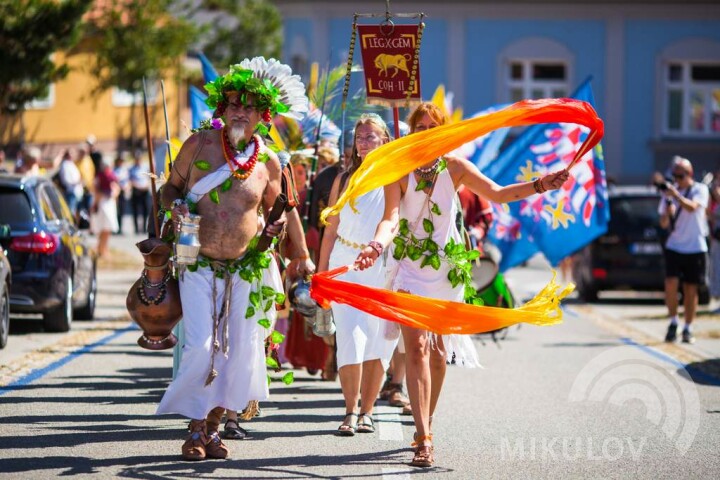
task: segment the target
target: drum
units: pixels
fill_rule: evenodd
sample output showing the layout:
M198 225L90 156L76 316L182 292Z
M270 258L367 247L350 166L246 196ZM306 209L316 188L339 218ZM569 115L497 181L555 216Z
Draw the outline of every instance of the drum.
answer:
M504 279L504 277L501 273L497 273L495 277L491 281L484 289L478 289L478 294L486 306L492 307L513 308L515 307L515 301L513 295Z

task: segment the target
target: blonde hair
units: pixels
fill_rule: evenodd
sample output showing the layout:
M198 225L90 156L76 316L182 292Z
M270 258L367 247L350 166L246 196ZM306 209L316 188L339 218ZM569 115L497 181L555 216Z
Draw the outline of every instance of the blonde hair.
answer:
M362 162L358 155L356 139L358 127L362 125L371 125L381 130L383 134L384 139L383 143L387 143L391 137L385 121L376 113L365 113L360 116L355 125L353 132L353 147L351 157L351 164L348 171L351 175L358 168Z
M323 162L328 165L332 165L336 164L339 160L339 152L335 149L331 147L326 146L324 147L320 147L317 152L318 160Z
M308 167L311 163L309 158L303 154L299 153L294 153L290 158L290 164L294 166L298 165L302 165Z

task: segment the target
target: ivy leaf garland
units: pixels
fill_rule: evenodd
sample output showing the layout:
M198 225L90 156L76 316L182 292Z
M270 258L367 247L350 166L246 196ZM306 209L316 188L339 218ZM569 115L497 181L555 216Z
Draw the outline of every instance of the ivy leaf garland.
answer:
M430 219L426 218L424 219L423 220L423 227L424 231L430 235L434 232L434 225L433 223Z
M420 239L410 232L408 220L403 218L399 223L398 234L393 240L394 247L393 258L399 261L406 257L413 261L417 261L421 259L420 268L428 267L439 270L443 261L447 262L450 266L447 277L453 288L464 283L464 298L466 303L477 305L483 305L483 301L478 295L472 283L472 262L479 258L480 252L473 249L467 251L464 243L457 243L452 237L442 249L432 238L435 228L432 218L433 214L440 215L439 205L431 201L430 218L424 218L422 222L423 230L428 236Z
M209 171L211 167L210 163L208 161L204 160L198 160L194 162L194 166L197 168L202 171Z
M252 285L248 298L249 304L245 313L245 319L250 319L257 316L263 317L256 321L262 327L268 329L272 326L271 321L266 316L276 304L284 304L286 299L285 293L274 290L271 286L262 284L264 272L270 265L273 260L268 252L261 252L256 249L259 237L254 237L250 242L246 253L241 259L227 262L221 266L214 265L201 256L195 264L187 266L188 271L194 272L201 268L210 268L215 276L219 278L225 278L229 275L237 275ZM273 356L274 348L285 340L285 335L273 329L266 341L271 348L266 349L266 364L269 368L280 369L278 362ZM293 381L293 376L285 374L282 378L283 383L290 385ZM268 381L272 380L268 375Z
M415 188L415 191L421 191L432 186L432 182L427 180L420 180L417 184Z

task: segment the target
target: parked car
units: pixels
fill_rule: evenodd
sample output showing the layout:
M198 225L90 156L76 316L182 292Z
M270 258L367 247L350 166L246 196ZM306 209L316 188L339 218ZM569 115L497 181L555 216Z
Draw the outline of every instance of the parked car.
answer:
M9 292L11 280L11 268L9 262L3 249L0 247L0 349L4 348L7 344L9 331L9 310L10 306L9 297ZM4 232L4 230L0 228L0 237Z
M86 233L77 227L74 219L60 192L50 179L30 176L25 177L9 174L0 174L0 223L9 226L10 234L0 239L0 243L6 251L12 272L12 283L10 287L10 311L20 313L42 313L46 330L57 332L69 331L74 318L90 321L94 315L97 288L95 252L89 245Z
M654 187L646 186L619 186L609 189L610 220L606 234L602 235L575 255L573 261L573 275L580 298L585 301L597 301L599 291L616 290L663 291L665 277L663 247L662 243L665 233L659 224L658 206L660 201L660 195ZM709 300L707 287L702 287L699 292L701 304L707 304Z

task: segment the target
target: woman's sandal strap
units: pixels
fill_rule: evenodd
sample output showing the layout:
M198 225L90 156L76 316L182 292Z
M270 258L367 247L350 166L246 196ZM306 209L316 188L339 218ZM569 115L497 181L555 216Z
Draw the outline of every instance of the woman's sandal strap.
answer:
M343 420L343 423L338 427L338 431L353 434L357 431L357 420L354 422L352 421L352 417L357 417L357 414L352 412L346 414ZM346 421L351 416L351 420L347 424Z
M371 433L375 432L374 420L371 414L361 413L358 419L358 432L367 433ZM369 420L369 422L365 420Z
M431 434L419 436L416 433L414 436L414 440L411 444L412 447L416 447L420 446L421 443L427 440L427 441L432 442L433 440L433 435L431 432Z
M432 446L419 446L416 450L413 458L410 464L414 466L425 467L431 467L434 462Z

